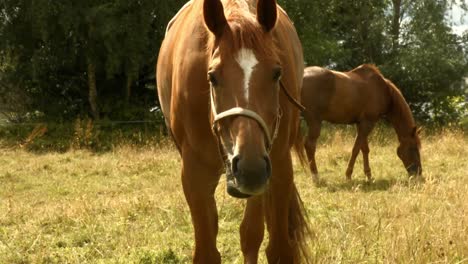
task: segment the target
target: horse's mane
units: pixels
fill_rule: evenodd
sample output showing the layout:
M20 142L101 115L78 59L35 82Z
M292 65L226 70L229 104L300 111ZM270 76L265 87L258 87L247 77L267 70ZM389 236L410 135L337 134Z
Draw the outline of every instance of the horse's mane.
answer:
M394 114L395 114L406 123L409 124L414 125L415 123L408 104L404 98L401 92L396 86L394 83L389 80L384 78L384 79L386 83L389 88L390 95L392 99L391 110Z
M232 45L232 49L231 53L234 54L239 50L243 48L254 49L262 56L269 57L275 56L278 52L276 45L274 43L273 39L267 39L270 34L265 34L262 26L257 22L256 15L256 9L255 5L256 1L242 0L223 0L224 11L232 36L230 44ZM208 49L212 48L215 40L211 33L211 39L208 43Z
M372 64L363 64L350 71L351 72L359 72L363 71L372 73L377 75L385 79L380 71L376 65Z
M390 113L392 119L393 117L400 128L400 132L404 127L404 126L409 128L410 134L416 126L411 110L408 104L404 98L401 92L394 83L389 80L385 78L384 79L389 89L389 93L392 99ZM415 137L417 141L418 146L420 146L420 142L419 138L415 132Z
M401 92L393 82L388 79L384 77L376 65L372 64L364 64L352 70L351 72L364 72L367 74L375 74L379 76L385 83L388 89L391 100L389 112L389 117L394 120L394 124L399 131L403 131L406 127L410 133L415 126L415 122L413 117L409 106Z
M382 78L388 88L389 93L391 98L391 102L390 113L396 118L404 122L409 125L414 125L415 123L408 104L404 98L401 92L393 82L388 79L384 77L376 65L372 64L363 64L356 68L350 72L363 71L369 72L375 74Z

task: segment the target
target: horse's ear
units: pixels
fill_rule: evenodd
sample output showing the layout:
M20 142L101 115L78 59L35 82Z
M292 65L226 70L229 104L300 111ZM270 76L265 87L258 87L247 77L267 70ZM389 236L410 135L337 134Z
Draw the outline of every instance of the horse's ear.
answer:
M271 31L274 27L276 23L277 17L277 9L276 0L258 0L257 5L257 20L259 24L263 26L264 30L267 32Z
M216 37L221 37L226 26L227 22L224 12L223 6L220 0L204 0L203 11L204 20L207 27Z

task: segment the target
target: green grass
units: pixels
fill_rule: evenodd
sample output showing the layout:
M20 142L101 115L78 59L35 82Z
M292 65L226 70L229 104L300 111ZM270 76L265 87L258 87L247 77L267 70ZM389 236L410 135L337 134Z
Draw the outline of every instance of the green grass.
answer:
M180 178L180 158L170 143L152 146L137 147L125 144L107 152L96 153L85 150L70 150L63 152L32 152L10 145L0 148L0 263L190 263L193 242L190 215L182 193ZM296 165L296 181L307 211L313 236L310 245L314 263L468 263L468 139L460 132L447 131L424 136L422 154L426 183L409 181L400 160L396 156L396 142L393 134L384 129L377 129L371 140L371 165L376 182L366 183L360 157L356 165L352 182L346 182L344 174L352 143L353 132L325 129L317 154L317 159L322 182L319 186L314 186L309 175ZM225 263L243 263L240 251L238 232L244 201L231 198L224 192L226 180L222 179L216 194L218 203L220 229L217 243ZM259 263L267 263L262 252Z

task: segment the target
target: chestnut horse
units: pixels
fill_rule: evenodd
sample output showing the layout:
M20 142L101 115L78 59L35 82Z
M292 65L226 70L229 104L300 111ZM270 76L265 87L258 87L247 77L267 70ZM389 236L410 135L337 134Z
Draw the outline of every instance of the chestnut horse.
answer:
M317 67L307 67L304 72L303 86L301 98L306 108L304 116L309 128L305 146L314 182L318 182L318 172L315 158L316 142L320 134L321 124L323 120L339 124L357 124L357 135L346 172L346 178L350 180L357 155L362 151L363 157L364 171L369 181L372 177L368 156L369 154L368 136L378 120L383 117L387 117L393 126L398 137L399 143L397 153L409 174L418 175L422 173L422 169L420 157L420 141L415 123L410 108L398 88L389 80L383 77L379 70L373 65L364 64L348 72L339 72Z
M266 251L268 263L300 263L308 251L304 242L308 231L302 205L293 181L293 170L290 148L296 144L300 112L288 101L292 97L299 98L302 84L303 66L302 48L294 27L284 11L272 0L193 0L183 7L169 25L159 53L157 68L157 81L158 93L167 126L182 157L182 181L184 194L190 210L195 233L194 263L220 263L221 259L216 244L218 229L218 217L214 193L224 168L227 179L227 192L233 197L248 198L240 229L241 249L246 263L257 263L259 248L264 236L264 221L269 233L269 241Z

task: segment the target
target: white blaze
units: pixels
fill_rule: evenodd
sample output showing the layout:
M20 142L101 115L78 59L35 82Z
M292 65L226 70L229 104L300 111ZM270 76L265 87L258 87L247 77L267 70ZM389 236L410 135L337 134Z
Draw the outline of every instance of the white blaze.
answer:
M258 63L258 61L253 51L249 49L244 49L243 47L238 53L236 59L244 73L244 94L247 101L248 101L249 97L249 85L252 73L255 67Z

